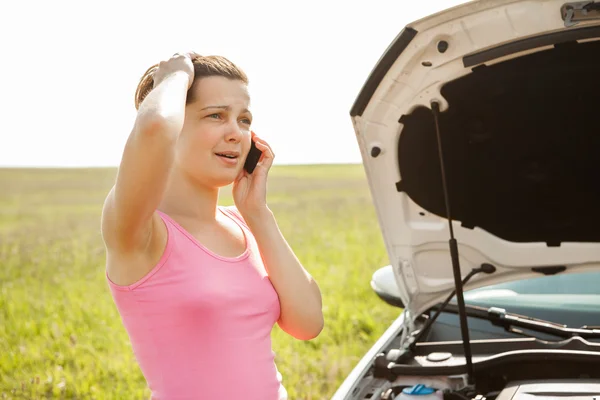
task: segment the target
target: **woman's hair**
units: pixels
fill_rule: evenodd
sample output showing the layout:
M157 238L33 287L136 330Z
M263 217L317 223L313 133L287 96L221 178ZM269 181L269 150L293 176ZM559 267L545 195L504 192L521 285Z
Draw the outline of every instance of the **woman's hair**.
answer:
M194 83L203 78L213 76L220 76L235 80L239 80L248 85L248 79L245 73L231 61L224 57L220 56L197 56L192 58L192 62L194 66ZM135 93L135 106L137 110L140 104L153 88L154 84L154 75L158 68L159 64L155 64L147 70L141 78ZM187 103L193 102L192 93L193 83L188 92Z

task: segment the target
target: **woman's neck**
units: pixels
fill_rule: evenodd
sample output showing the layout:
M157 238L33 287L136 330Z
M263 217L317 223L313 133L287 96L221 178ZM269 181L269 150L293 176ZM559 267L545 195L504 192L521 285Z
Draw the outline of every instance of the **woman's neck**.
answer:
M219 195L219 188L215 187L202 186L198 182L193 180L180 171L174 170L171 175L167 184L159 209L169 215L175 215L200 221L214 221L216 217Z

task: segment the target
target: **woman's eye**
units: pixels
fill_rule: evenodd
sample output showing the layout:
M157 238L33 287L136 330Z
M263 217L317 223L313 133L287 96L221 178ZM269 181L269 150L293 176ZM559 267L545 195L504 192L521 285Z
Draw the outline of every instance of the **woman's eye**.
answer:
M220 118L220 114L211 114L207 117L212 118Z
M242 120L241 118L241 122L248 125L251 125L251 120L247 118L243 118Z

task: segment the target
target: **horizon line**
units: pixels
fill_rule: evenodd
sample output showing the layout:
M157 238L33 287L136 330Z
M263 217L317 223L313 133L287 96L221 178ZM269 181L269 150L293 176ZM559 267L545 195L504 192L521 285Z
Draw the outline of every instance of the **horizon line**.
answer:
M80 166L66 165L63 166L59 165L0 165L0 169L109 169L118 168L118 165L78 165ZM292 163L281 163L273 164L272 167L283 166L315 166L332 165L330 166L339 165L362 165L363 161L349 161L347 162L336 162Z

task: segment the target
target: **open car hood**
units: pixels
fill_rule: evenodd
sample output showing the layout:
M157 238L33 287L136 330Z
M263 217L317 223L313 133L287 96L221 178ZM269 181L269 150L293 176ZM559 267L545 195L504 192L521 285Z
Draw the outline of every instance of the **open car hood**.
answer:
M409 320L446 298L455 287L449 241L451 224L457 243L461 277L485 263L495 266L495 273L474 275L464 290L546 274L567 273L600 268L600 32L600 5L593 2L575 3L571 12L562 0L506 1L472 1L407 25L392 43L368 77L350 112L383 237ZM447 213L433 102L439 104L438 125L452 224Z

